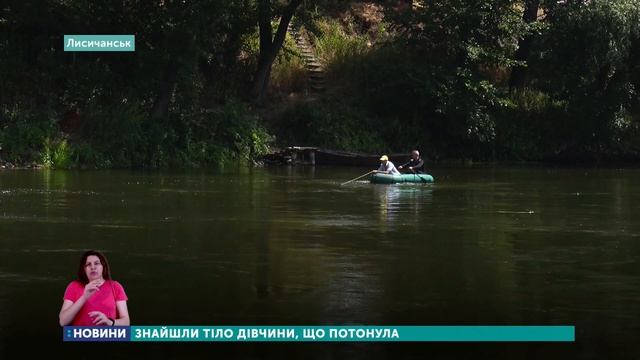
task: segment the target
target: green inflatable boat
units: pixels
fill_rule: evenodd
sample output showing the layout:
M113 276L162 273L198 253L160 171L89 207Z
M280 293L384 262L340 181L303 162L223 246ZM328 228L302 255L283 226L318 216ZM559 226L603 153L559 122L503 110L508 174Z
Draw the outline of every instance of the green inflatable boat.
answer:
M428 174L405 174L395 175L375 173L371 176L370 181L371 183L384 184L407 183L430 183L434 182L433 176Z

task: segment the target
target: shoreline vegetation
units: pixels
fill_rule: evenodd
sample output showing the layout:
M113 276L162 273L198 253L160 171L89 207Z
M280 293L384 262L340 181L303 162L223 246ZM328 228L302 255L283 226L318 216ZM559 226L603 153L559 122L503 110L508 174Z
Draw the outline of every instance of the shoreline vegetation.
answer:
M431 164L582 164L586 165L637 164L640 159L640 0L553 2L549 1L477 0L393 1L268 1L134 2L37 1L13 2L0 12L0 168L144 169L200 168L259 165L264 155L293 144L376 154L408 152L417 147ZM62 45L64 34L98 34L127 33L136 35L135 53L63 52Z

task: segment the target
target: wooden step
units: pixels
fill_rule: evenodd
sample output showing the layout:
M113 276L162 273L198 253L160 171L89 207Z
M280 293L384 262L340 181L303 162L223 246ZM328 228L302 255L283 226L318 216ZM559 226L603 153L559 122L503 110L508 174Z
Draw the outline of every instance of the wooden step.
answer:
M298 31L299 29L293 27L290 22L289 27L290 36L293 36L296 45L305 64L308 78L308 88L310 92L320 93L325 91L325 72L323 68L324 66L316 56L314 48L303 32Z

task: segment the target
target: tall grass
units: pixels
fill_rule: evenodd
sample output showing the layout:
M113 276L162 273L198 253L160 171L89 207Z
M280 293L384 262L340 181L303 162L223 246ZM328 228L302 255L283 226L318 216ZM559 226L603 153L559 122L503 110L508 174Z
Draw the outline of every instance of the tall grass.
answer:
M291 34L287 33L283 47L272 67L270 84L271 90L277 94L288 94L292 92L300 92L305 88L308 78L306 72L305 64Z
M366 35L360 34L348 34L339 21L330 19L317 19L314 24L316 29L312 36L312 40L314 44L317 57L326 65L329 77L334 78L347 74L357 69L362 61L362 57L367 54L371 48L369 39Z

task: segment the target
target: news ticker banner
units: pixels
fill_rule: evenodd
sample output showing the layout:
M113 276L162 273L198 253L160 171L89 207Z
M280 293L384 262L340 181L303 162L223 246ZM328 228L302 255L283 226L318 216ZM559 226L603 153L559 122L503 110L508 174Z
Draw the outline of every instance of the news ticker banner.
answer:
M575 342L575 326L570 326L133 326L127 327L117 326L113 327L101 326L92 327L78 326L64 326L63 331L63 341L68 342Z
M131 52L135 51L135 35L64 35L64 52Z

